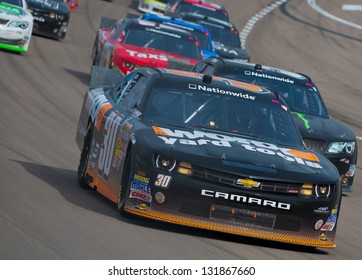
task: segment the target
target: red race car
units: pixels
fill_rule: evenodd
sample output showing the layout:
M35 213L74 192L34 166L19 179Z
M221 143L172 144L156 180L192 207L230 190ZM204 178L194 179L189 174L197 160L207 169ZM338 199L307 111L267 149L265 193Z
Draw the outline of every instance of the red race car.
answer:
M79 0L64 0L64 2L66 2L68 4L69 8L71 11L75 9L78 5L79 4Z
M93 65L109 68L119 69L125 75L142 66L153 66L158 68L191 69L203 57L199 43L194 35L187 31L164 25L157 23L141 20L137 18L127 17L119 21L117 21L107 18L102 18L100 29L97 32L92 54Z

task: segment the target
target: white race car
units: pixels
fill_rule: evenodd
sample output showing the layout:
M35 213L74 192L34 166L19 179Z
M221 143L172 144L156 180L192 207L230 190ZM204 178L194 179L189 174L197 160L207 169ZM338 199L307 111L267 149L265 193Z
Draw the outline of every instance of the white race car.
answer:
M163 15L165 14L166 7L169 0L139 0L138 9L139 10L143 12L154 13L154 14Z
M25 0L0 0L0 48L18 52L21 53L26 52L28 49L31 37L33 25L33 17L27 10L27 4Z

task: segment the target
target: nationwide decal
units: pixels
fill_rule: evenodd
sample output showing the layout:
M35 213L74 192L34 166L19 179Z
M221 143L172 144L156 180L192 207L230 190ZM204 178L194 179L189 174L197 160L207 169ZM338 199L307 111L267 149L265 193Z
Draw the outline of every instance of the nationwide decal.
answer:
M225 90L215 87L210 87L202 85L193 84L189 84L188 87L189 89L194 90L209 92L223 94L221 95L226 95L238 97L246 99L255 100L256 97L247 93L235 92L227 90Z
M156 33L161 34L172 37L180 39L181 37L180 35L164 31L165 30L161 30L153 28L148 27L144 29L147 31L148 31Z
M281 77L269 75L268 74L260 73L252 71L244 71L245 75L259 77L259 78L263 78L273 80L284 82L292 84L294 84L294 81L288 78Z
M183 25L170 22L168 22L164 21L163 23L162 21L162 24L167 25L181 29L187 30L193 32L194 30L194 28L187 26Z
M135 174L131 182L130 191L130 198L136 198L140 200L141 201L150 203L152 200L150 184L150 179L145 177L138 174Z
M173 130L156 126L152 126L155 133L165 144L172 145L176 143L184 145L198 146L207 145L212 145L222 147L232 147L231 143L236 143L248 151L260 153L272 156L278 156L289 162L295 162L301 165L305 165L314 168L322 169L322 167L319 162L319 159L316 154L292 149L288 149L282 148L270 143L252 140L239 137L213 133L195 130L191 131L177 130Z
M149 59L153 59L163 61L168 61L168 59L166 55L162 55L146 53L141 53L136 51L130 50L126 50L131 57L135 57Z
M280 202L252 197L247 196L243 195L240 195L229 193L213 191L213 190L202 189L201 191L201 195L214 198L218 198L230 201L243 203L246 204L250 204L268 207L290 211L291 209L291 205L287 203Z

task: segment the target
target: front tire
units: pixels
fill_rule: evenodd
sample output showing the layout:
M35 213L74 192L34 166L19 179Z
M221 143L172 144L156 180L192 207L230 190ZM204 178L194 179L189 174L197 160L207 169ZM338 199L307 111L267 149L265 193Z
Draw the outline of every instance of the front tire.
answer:
M85 176L86 176L86 171L88 163L89 154L90 150L91 142L93 128L91 122L88 126L88 128L86 136L84 140L84 142L81 153L78 167L77 178L79 186L83 188L89 188L88 184L87 184Z

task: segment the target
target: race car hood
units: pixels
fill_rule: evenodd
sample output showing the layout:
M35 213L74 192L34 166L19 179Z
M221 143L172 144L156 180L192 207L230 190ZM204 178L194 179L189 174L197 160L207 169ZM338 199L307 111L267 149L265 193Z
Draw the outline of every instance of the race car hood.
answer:
M19 19L31 22L33 19L31 14L27 11L17 6L15 6L5 3L0 2L0 16L2 19L15 20L19 20Z
M173 58L182 61L186 64L194 65L199 61L191 59L175 54L167 52L149 48L144 48L131 45L124 44L120 44L114 49L115 56L123 60L127 60L127 61L139 66L144 66L148 65L160 68L167 68L169 62L169 58Z
M241 48L237 48L225 45L219 42L214 42L214 47L217 54L221 57L227 59L237 59L245 61L247 61L250 59L250 55L243 49Z
M338 180L338 172L335 166L329 161L321 155L305 149L302 146L297 149L264 142L248 138L243 138L239 135L214 133L211 129L195 130L186 128L176 129L168 127L152 126L152 128L145 131L139 137L146 137L148 145L151 145L151 150L169 157L207 168L242 176L252 176L256 178L293 182L328 183L336 183Z
M348 128L344 125L334 119L309 115L293 112L293 118L303 138L309 138L331 141L356 141L356 137L354 133Z

